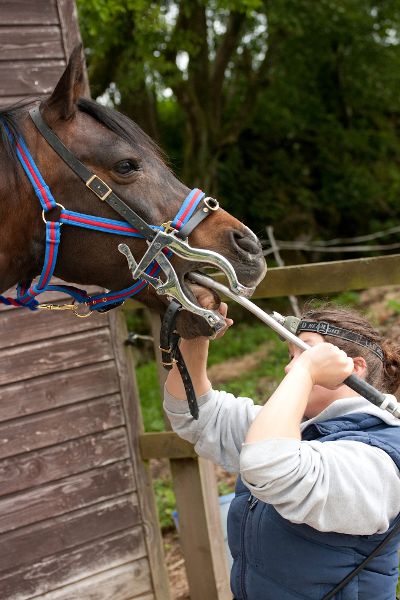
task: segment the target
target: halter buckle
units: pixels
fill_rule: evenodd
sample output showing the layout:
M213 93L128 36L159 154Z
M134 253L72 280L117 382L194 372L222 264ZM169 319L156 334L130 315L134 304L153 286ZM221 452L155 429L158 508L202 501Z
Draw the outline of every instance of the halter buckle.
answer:
M170 233L173 231L175 231L175 228L170 224L172 224L172 220L171 220L164 223L160 226L164 228L164 233Z
M94 174L84 183L90 190L96 194L101 201L105 201L110 194L112 193L112 189L99 177Z

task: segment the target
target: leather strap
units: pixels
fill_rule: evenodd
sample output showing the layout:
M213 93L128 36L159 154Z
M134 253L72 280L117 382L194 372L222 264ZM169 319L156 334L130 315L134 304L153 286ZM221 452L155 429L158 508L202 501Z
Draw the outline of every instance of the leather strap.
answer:
M190 234L203 220L209 216L211 211L208 207L204 205L202 209L197 211L181 229L177 231L176 236L182 239L186 239Z
M162 356L162 365L169 370L176 363L182 379L184 386L189 407L190 412L193 418L197 420L199 416L199 410L195 393L192 381L181 353L178 344L180 337L175 330L176 319L182 306L176 300L172 300L167 309L162 320L160 335L160 348Z
M39 105L29 111L31 117L35 125L42 135L53 149L64 161L85 183L88 188L97 195L99 199L106 202L127 221L134 227L138 229L146 239L153 240L157 233L119 197L114 193L110 187L74 156L72 152L68 149L48 126L44 121L40 113Z

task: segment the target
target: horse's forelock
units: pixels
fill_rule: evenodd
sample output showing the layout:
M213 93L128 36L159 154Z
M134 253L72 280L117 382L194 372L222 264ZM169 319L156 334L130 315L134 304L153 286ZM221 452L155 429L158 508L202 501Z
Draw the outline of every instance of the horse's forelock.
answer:
M139 147L144 150L155 154L160 161L165 162L165 156L163 152L155 142L133 121L127 116L111 108L106 107L86 98L79 98L78 105L79 110L89 115L129 143L133 147Z

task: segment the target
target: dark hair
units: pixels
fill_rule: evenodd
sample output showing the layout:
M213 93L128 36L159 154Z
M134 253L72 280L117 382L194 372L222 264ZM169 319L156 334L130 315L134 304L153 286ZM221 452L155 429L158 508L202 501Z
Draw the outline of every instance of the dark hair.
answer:
M381 347L384 355L383 361L370 350L353 342L336 337L324 336L325 340L345 351L347 355L353 358L360 356L365 359L367 366L366 381L386 393L395 393L400 385L400 345L387 338L383 338L365 317L355 310L329 303L317 306L309 303L304 306L302 313L302 318L307 320L324 321L360 334L370 339Z

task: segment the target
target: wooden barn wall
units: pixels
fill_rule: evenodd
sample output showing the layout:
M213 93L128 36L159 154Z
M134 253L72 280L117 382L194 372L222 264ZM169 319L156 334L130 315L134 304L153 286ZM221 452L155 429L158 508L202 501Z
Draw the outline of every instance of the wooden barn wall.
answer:
M26 97L37 98L50 93L58 79L74 46L80 41L74 0L0 0L0 105L10 105Z
M132 366L126 353L124 321L121 314L95 315L88 319L78 319L68 312L31 311L0 306L0 600L162 600L169 598L158 530L148 477L141 462L137 461L140 418ZM0 104L5 105L26 97L39 97L50 92L64 68L71 50L79 40L75 6L72 0L0 0Z

